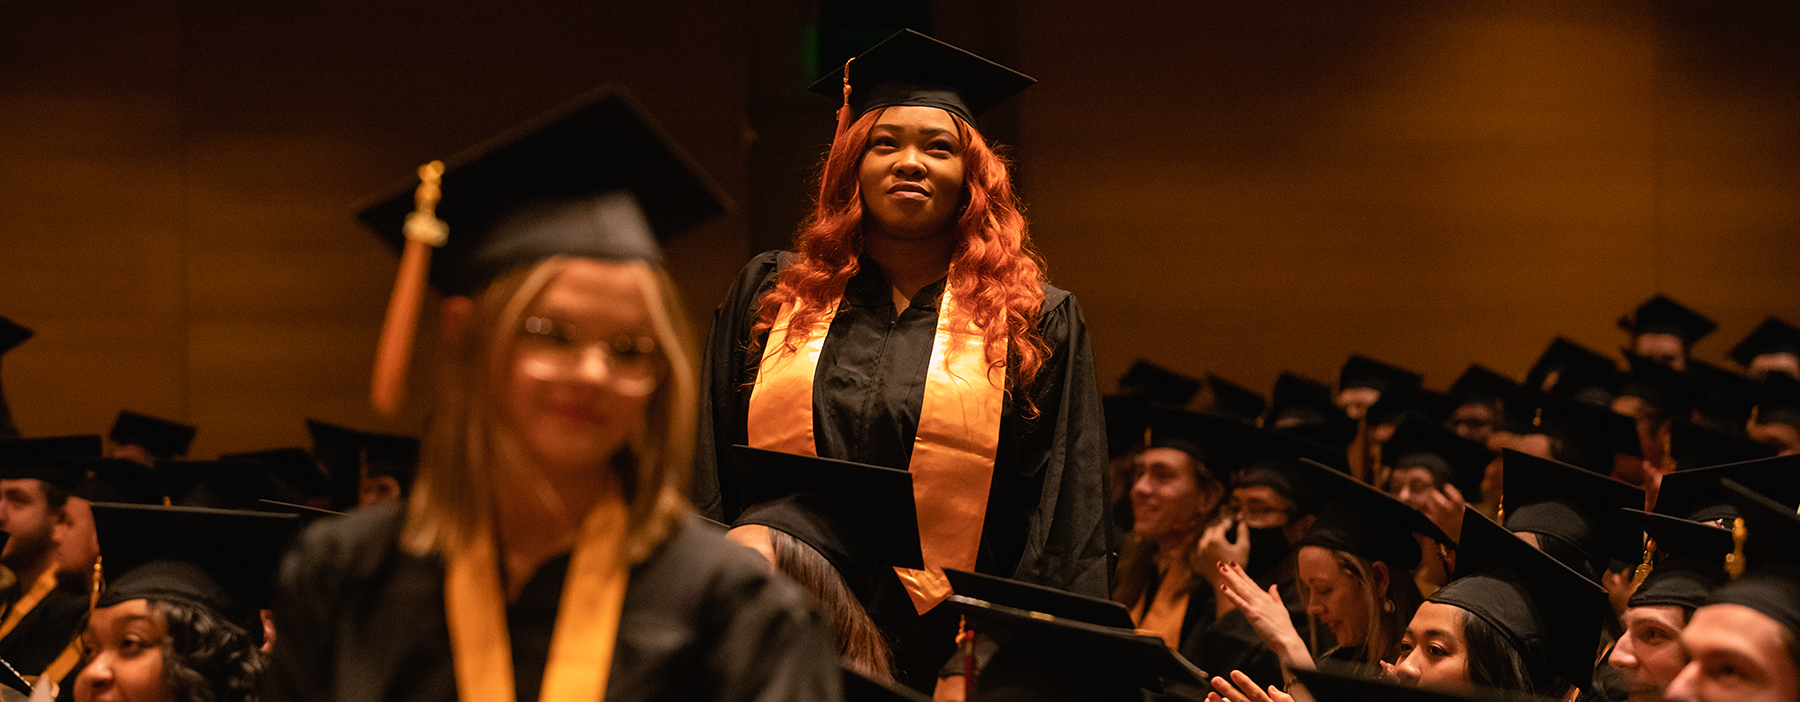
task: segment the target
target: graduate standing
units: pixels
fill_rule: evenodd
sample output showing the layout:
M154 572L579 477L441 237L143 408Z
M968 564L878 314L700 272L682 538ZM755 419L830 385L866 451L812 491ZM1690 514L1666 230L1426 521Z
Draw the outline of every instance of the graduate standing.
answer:
M768 252L750 261L718 310L707 349L694 499L707 515L730 522L743 505L739 471L727 454L733 444L848 460L913 472L926 569L899 572L868 605L878 624L896 637L902 680L923 689L950 652L956 617L932 611L949 593L939 569L950 567L1001 575L1096 596L1106 595L1110 526L1105 516L1106 438L1085 324L1073 295L1047 284L1012 188L1007 166L974 126L974 116L1032 84L1029 77L911 31L897 34L813 86L845 101L814 213L796 235L795 252Z

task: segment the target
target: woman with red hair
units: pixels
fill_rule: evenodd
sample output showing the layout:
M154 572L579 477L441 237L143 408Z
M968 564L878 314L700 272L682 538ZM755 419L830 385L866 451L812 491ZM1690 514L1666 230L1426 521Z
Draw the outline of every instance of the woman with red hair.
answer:
M730 447L737 444L902 469L912 472L924 570L892 569L885 588L863 604L893 646L897 678L926 691L952 650L958 619L936 605L949 595L942 568L978 571L1100 597L1107 595L1107 556L1115 539L1104 516L1106 440L1085 322L1072 294L1048 285L1010 181L1007 163L976 130L972 117L1033 83L1031 78L910 30L895 35L813 87L845 96L837 135L824 165L816 208L795 236L794 252L766 252L751 261L717 312L707 350L694 498L701 512L730 523L746 506L742 468L733 464ZM767 552L768 528L739 527L733 537Z

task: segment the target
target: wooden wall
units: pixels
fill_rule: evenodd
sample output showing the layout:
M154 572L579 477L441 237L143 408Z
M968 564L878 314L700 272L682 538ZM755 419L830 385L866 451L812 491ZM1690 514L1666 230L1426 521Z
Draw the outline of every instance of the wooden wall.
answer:
M1358 351L1421 368L1440 387L1472 360L1518 373L1557 332L1605 349L1620 343L1612 319L1658 290L1713 314L1724 328L1697 351L1713 361L1766 313L1800 321L1800 67L1794 4L1769 0L1713 2L1142 2L1126 13L1104 3L935 2L933 32L1011 62L1043 81L1000 114L994 133L1015 135L1019 182L1055 283L1076 291L1087 310L1104 385L1140 354L1190 372L1212 370L1262 389L1285 367L1327 378L1346 354ZM740 201L739 213L672 242L673 267L699 325L750 250L781 241L807 189L765 187L796 177L829 136L829 118L800 123L808 98L782 83L802 63L770 54L796 51L816 3L805 0L674 0L656 3L239 3L205 0L78 1L8 7L0 31L0 313L40 332L4 359L4 389L25 435L103 431L120 407L189 420L202 427L195 455L304 443L303 415L392 432L417 430L421 407L384 420L367 409L367 370L396 258L350 220L357 200L407 176L418 162L444 156L603 81L623 81Z

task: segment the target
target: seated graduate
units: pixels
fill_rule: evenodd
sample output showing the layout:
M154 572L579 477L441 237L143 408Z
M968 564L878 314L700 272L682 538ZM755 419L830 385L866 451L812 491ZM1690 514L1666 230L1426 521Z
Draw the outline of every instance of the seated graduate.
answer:
M1319 655L1318 659L1338 661L1361 667L1367 676L1381 676L1380 664L1398 661L1402 633L1421 602L1412 575L1422 561L1421 534L1431 540L1430 556L1437 558L1442 551L1438 546L1455 547L1454 542L1420 512L1380 491L1323 465L1306 460L1328 497L1326 510L1298 545L1298 574L1307 596L1307 612L1330 629L1337 646ZM1292 679L1292 671L1315 668L1315 657L1290 621L1278 589L1261 590L1236 564L1222 563L1214 566L1226 576L1222 591L1253 624L1264 644L1280 658L1285 682ZM1220 676L1212 682L1222 694L1232 685Z
M109 444L106 450L106 457L133 460L149 467L159 461L173 460L186 455L197 433L196 427L181 422L155 417L122 409L117 416L107 435Z
M108 700L209 700L215 702L256 702L265 668L260 610L268 605L280 554L301 525L295 515L242 511L100 503L95 506L105 567L113 575L99 598L82 634L83 654L72 688L76 702Z
M1731 531L1719 527L1638 510L1626 510L1627 515L1649 535L1634 580L1635 586L1621 619L1623 631L1608 657L1608 664L1619 673L1629 702L1664 702L1664 691L1689 660L1680 643L1681 633L1697 608L1707 603L1711 591L1728 580L1723 563L1732 550Z
M75 663L74 643L87 608L94 547L93 523L85 501L75 495L86 475L79 465L67 459L97 457L101 450L100 437L94 435L13 440L0 443L0 526L9 536L0 552L0 564L15 577L0 622L0 657L28 678L44 675L59 680ZM64 564L64 553L87 560Z
M1800 454L1800 381L1783 373L1772 373L1762 381L1757 394L1757 403L1746 428L1746 433L1749 438L1774 448L1780 456Z
M448 240L432 281L447 293L442 310L447 349L411 495L403 507L371 508L313 523L283 564L269 696L285 700L747 700L837 700L841 694L836 662L802 591L690 512L686 497L694 435L696 375L680 305L655 236L680 232L721 212L721 198L621 89L605 86L451 160L421 169L424 187L406 189L364 211L363 221L392 240L413 222L395 298L402 318L423 298L422 250L447 224ZM376 406L393 408L406 373L401 363L410 329L385 340L376 375ZM442 207L432 214L440 172Z
M1383 490L1428 516L1452 539L1458 533L1464 505L1476 505L1481 512L1487 492L1501 493L1499 483L1489 490L1483 488L1496 455L1483 444L1462 437L1448 429L1419 415L1412 415L1402 420L1382 449L1382 462L1387 468ZM1439 580L1433 587L1444 584Z
M1690 347L1717 328L1716 323L1697 312L1663 295L1657 294L1617 321L1618 327L1627 332L1630 341L1625 351L1678 371L1686 370Z
M1133 523L1120 559L1113 598L1130 606L1137 628L1159 634L1171 648L1177 648L1219 614L1212 584L1218 576L1208 569L1225 554L1202 552L1201 533L1217 520L1226 490L1212 465L1225 469L1232 465L1226 454L1230 443L1242 443L1238 437L1253 430L1235 420L1167 408L1153 408L1148 415L1148 446L1134 456L1129 495ZM1247 526L1240 523L1238 533L1247 539Z
M1664 692L1668 699L1695 702L1719 700L1758 702L1800 699L1800 572L1800 561L1793 546L1800 541L1800 521L1791 505L1779 504L1728 479L1723 482L1741 516L1734 520L1733 536L1736 546L1727 567L1734 580L1714 590L1706 605L1699 607L1680 636L1682 648L1691 659Z
M1409 623L1400 645L1401 660L1394 666L1383 665L1390 675L1408 684L1459 691L1486 687L1568 700L1590 686L1606 603L1601 587L1471 509L1466 510L1456 563L1458 577L1426 600Z
M1770 315L1728 353L1729 357L1745 369L1745 375L1754 381L1762 381L1771 376L1784 375L1791 379L1800 380L1800 328Z

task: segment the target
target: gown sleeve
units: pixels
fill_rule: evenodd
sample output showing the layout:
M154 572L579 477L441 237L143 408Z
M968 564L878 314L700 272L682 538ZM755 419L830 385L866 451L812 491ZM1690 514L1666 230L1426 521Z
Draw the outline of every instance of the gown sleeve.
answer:
M757 256L747 264L725 298L716 309L702 360L691 495L696 511L707 518L728 523L736 517L735 491L730 483L731 471L720 471L720 465L730 446L747 442L745 412L754 365L748 350L751 330L759 310L758 301L774 283L776 272L785 258L780 252L771 251Z
M1107 444L1099 389L1084 318L1074 295L1048 287L1040 330L1051 355L1034 383L1034 399L1039 413L1018 450L1024 471L1036 471L1041 477L1041 491L1029 515L1024 544L1014 578L1105 599L1109 593L1109 554L1115 550L1119 537L1106 511Z

